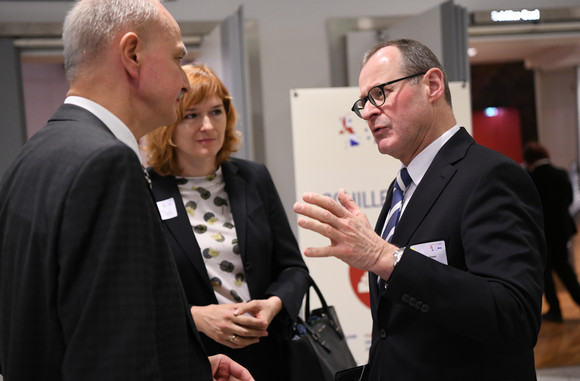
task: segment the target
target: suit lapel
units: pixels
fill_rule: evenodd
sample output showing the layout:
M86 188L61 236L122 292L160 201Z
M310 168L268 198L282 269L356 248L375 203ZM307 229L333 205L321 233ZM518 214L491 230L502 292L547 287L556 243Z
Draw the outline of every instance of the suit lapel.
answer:
M178 215L175 218L167 219L163 221L168 231L179 245L184 256L190 261L200 276L204 279L206 284L211 288L211 284L207 272L201 253L200 249L194 234L180 193L177 184L175 177L171 176L162 177L152 173L151 175L157 177L158 180L153 188L153 192L157 202L171 198L174 200Z
M398 224L392 239L393 243L398 246L404 246L408 244L410 239L425 217L429 212L445 188L456 172L455 163L465 157L468 147L475 142L465 129L461 128L440 150L435 157L424 176L405 209Z
M225 183L225 189L228 196L233 217L240 250L242 256L242 260L245 260L245 255L247 247L246 233L247 231L247 198L246 181L238 173L238 168L236 164L230 160L221 164Z
M392 240L393 244L399 246L407 246L412 236L456 172L455 163L465 157L468 147L475 142L463 127L441 148L435 157L408 204L395 230ZM383 298L379 298L377 283L378 278L376 274L369 273L370 296L373 314L377 313L379 302L388 302ZM391 203L393 185L391 182L387 198L375 226L375 232L380 235ZM390 305L385 307L390 311Z
M390 185L387 193L388 195L383 205L375 226L375 231L379 236L381 235L390 206L393 194L393 190L394 180L393 180ZM378 295L377 291L378 277L375 273L369 272L369 283L370 297L371 303L376 305Z
M387 195L388 195L383 205L375 226L375 232L379 235L381 235L390 207L392 201L393 193L394 179L390 185L388 189Z
M441 193L456 171L454 167L449 164L444 162L436 157L409 202L395 230L392 241L396 246L403 246L407 245L412 235L421 223L439 197Z

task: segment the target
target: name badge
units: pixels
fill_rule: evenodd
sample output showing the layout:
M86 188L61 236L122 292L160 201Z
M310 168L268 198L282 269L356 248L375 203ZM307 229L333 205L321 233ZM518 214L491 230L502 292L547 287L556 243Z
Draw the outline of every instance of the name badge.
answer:
M166 220L174 218L178 215L175 202L173 198L170 198L165 200L159 201L157 202L157 206L162 220Z
M435 260L443 264L447 265L448 263L446 254L445 241L436 241L434 242L430 242L411 246L411 249L419 253Z

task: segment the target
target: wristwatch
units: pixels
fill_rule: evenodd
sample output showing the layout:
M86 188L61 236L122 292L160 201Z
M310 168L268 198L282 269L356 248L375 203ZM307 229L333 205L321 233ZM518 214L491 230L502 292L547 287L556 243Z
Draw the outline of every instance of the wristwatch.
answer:
M394 261L393 266L394 267L398 264L402 256L405 249L405 247L400 247L402 248L399 248L393 252Z

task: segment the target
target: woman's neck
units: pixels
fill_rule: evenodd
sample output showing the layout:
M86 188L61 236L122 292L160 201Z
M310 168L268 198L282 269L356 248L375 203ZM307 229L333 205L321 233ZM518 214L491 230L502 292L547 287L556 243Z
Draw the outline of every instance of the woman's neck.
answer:
M215 158L205 160L201 160L181 161L180 164L182 171L181 176L186 177L200 177L209 175L213 173L217 170L217 166Z

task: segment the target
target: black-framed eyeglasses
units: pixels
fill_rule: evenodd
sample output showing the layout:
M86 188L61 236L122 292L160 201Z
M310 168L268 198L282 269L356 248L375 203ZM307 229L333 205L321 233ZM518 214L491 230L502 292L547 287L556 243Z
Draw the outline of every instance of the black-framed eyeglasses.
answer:
M424 72L422 72L393 80L373 87L369 90L367 96L356 101L351 109L358 117L362 118L362 112L368 99L374 106L379 107L383 105L386 99L384 88L387 86L403 80L412 78L417 76L427 74Z

